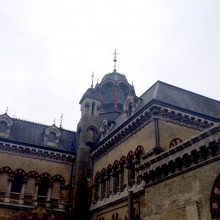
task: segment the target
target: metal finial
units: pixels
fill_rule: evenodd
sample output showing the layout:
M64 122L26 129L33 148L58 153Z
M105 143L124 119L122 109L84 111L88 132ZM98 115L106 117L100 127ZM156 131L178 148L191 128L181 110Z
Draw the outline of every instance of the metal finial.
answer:
M113 55L114 55L114 60L113 58L114 64L114 70L112 71L116 72L116 68L117 56L118 53L116 52L117 50L117 48L116 48Z
M56 118L54 118L54 126L56 122Z
M93 88L93 84L94 72L92 72L91 78L92 76L92 81L91 88Z
M8 108L7 106L5 113L7 114L8 112Z
M61 128L62 126L63 116L63 112L61 115L60 126Z

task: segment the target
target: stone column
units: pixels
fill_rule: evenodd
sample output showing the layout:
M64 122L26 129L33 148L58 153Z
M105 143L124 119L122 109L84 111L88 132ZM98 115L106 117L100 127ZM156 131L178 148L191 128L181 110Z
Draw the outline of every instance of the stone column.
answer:
M46 200L46 206L49 207L50 207L50 203L51 191L53 185L54 184L50 183L47 191Z
M139 183L138 182L138 172L137 165L139 164L139 160L138 159L134 159L132 162L135 164L135 169L134 167L135 171L135 184Z
M134 220L134 215L133 200L133 191L129 191L128 194L128 220Z
M125 164L124 167L126 168L127 176L126 185L127 183L127 187L128 189L130 185L129 181L130 177L129 168L130 170L130 165L129 164Z
M9 203L10 201L10 196L11 192L12 182L14 179L13 177L9 177L8 182L8 186L7 191L5 195L4 202L5 202Z
M119 172L119 192L122 192L123 190L123 168L119 168L117 171Z
M109 180L110 180L109 176L105 176L104 179L105 177L106 184L105 197L106 198L108 198L110 189L110 184Z
M98 181L99 185L99 190L98 195L99 199L97 200L101 200L102 191L102 187L101 180Z
M154 106L150 109L150 110L153 116L154 121L155 133L155 147L154 149L157 154L161 153L163 150L161 146L160 145L160 138L159 129L158 118L160 110L160 107Z
M28 180L23 180L22 186L21 187L21 191L19 197L19 204L24 204L24 194L27 181Z
M38 195L38 191L40 182L38 181L36 181L35 184L35 190L33 200L33 205L37 205Z
M115 172L111 172L111 174L110 174L112 178L112 195L115 195L115 190L116 192L115 187Z

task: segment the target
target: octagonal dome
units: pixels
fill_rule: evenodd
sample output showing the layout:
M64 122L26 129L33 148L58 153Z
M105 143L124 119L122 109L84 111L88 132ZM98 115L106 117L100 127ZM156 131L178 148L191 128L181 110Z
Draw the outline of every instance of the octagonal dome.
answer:
M109 73L105 75L102 79L101 84L105 82L106 81L110 81L110 80L115 82L124 81L122 82L127 82L127 79L125 75L123 74L121 74L117 72L111 72L113 73Z

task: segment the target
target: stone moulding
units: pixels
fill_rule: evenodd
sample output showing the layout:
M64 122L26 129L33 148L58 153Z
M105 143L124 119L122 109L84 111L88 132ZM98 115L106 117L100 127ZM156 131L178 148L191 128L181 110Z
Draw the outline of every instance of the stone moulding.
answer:
M102 156L111 150L130 137L138 131L147 125L151 122L156 118L160 120L161 120L182 126L183 126L197 130L202 131L205 129L209 128L214 125L214 122L206 120L205 119L194 116L177 111L157 105L154 105L149 107L143 112L134 119L111 137L106 137L106 141L101 145L97 145L97 148L91 152L91 157L93 161L94 162L100 158ZM154 110L157 109L157 111Z
M153 157L146 158L143 162L137 166L138 177L142 178L141 184L137 185L133 185L133 187L129 189L133 191L135 196L144 193L144 188L147 188L174 177L185 173L198 168L207 164L220 160L220 124L217 125L182 143L170 149L165 151L158 155L153 155ZM117 204L127 199L128 194L127 187L124 191L99 201L96 203L90 205L90 211L94 212L108 207L113 204Z
M10 154L18 155L32 158L36 158L51 161L55 161L59 163L63 163L72 164L74 159L75 159L75 155L66 153L58 152L42 149L26 146L13 144L1 141L0 142L0 152Z
M147 160L144 161L144 164L139 165L138 169L140 173L139 177L144 180L146 184L145 187L149 187L160 182L173 177L197 168L209 163L216 161L220 159L220 124L216 125L218 126L213 127L190 139L158 155L155 155Z

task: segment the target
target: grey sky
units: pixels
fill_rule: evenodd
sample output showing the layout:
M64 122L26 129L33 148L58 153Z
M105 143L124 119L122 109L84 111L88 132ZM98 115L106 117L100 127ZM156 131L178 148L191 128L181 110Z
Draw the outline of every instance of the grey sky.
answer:
M60 1L54 0L49 1L45 0L41 1L19 0L10 1L0 0L0 78L1 82L0 91L0 114L4 113L7 106L9 107L8 115L51 125L55 117L58 126L61 113L64 113L63 127L74 131L80 116L80 108L78 103L82 95L91 84L91 72L95 72L95 82L113 70L113 52L116 47L119 51L117 66L118 72L126 74L129 82L133 81L137 95L140 95L158 80L219 100L220 96L219 88L220 74L220 0L188 0L180 1L176 0L170 1L163 0L159 1L101 0Z

